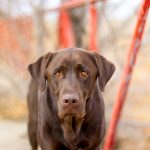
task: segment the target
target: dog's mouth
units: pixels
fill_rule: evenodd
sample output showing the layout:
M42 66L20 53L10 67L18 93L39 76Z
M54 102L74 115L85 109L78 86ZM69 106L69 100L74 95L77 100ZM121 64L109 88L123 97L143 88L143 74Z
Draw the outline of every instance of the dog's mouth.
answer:
M63 113L58 113L58 116L61 122L66 121L64 120L68 120L68 118L72 120L83 120L86 114L86 112L85 111L81 112L77 112L76 110L71 110L67 111L63 111Z

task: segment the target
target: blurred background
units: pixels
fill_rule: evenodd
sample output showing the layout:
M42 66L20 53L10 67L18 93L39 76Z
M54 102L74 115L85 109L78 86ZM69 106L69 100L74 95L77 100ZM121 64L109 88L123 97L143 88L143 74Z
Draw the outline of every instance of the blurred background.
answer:
M28 114L26 101L28 85L30 80L30 76L27 70L27 66L39 57L49 51L55 51L64 47L79 47L89 49L95 49L110 60L116 64L116 71L112 79L108 84L104 93L106 109L106 122L109 123L112 110L114 103L124 64L137 20L138 10L143 0L130 1L132 0L97 0L94 4L90 5L90 0L85 0L84 3L80 4L76 7L67 4L76 0L0 0L0 149L5 150L29 150L30 148L27 136L27 118ZM143 39L134 70L127 98L117 132L117 138L115 148L115 150L150 150L150 76L149 78L150 70L150 16L149 14L145 29ZM69 7L66 11L61 11L58 9L54 9L61 5Z

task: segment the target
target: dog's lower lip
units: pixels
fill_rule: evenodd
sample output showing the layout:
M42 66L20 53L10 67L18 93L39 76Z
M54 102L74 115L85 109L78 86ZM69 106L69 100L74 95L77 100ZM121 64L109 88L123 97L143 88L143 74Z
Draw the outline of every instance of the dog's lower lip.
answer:
M62 117L62 115L58 115L59 118L62 119L68 116L69 117L76 117L76 114L74 113L68 113L64 114Z
M60 120L62 120L66 117L72 117L84 120L85 116L85 114L83 115L78 116L77 114L71 113L73 114L69 113L67 114L66 114L62 116L58 116Z
M63 116L70 116L75 117L77 115L74 113L67 113Z

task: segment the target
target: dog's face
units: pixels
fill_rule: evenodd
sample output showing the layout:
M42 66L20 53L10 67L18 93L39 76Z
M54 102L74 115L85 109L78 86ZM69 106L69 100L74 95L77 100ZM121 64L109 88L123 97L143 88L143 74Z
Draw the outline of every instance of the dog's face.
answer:
M105 85L112 75L114 71L114 65L108 61L103 57L95 53L88 52L88 51L76 48L72 49L66 49L58 51L55 53L50 53L42 57L35 63L29 66L29 70L33 78L37 80L38 84L42 91L43 89L44 91L46 79L47 81L49 90L52 92L56 100L56 104L58 115L62 120L69 116L77 118L83 118L86 113L85 107L87 102L91 95L94 89L97 78L99 82L99 86L103 91Z
M54 92L57 100L58 114L58 116L63 119L67 116L73 116L79 118L83 118L86 112L85 113L85 108L86 102L90 96L93 90L98 74L98 68L97 68L93 58L90 54L85 51L74 50L74 51L70 50L70 51L63 50L58 52L54 54L50 62L47 67L45 74L48 81L49 87L50 89L51 87L53 94Z

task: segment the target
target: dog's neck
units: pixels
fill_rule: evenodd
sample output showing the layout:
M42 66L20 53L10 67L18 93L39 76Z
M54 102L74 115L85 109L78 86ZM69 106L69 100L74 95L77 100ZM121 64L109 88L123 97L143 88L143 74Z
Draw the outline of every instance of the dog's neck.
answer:
M61 125L63 132L64 138L66 142L69 146L74 147L76 144L76 139L79 134L79 133L81 129L82 124L84 120L84 118L77 118L70 116L66 116L63 120L61 124Z

